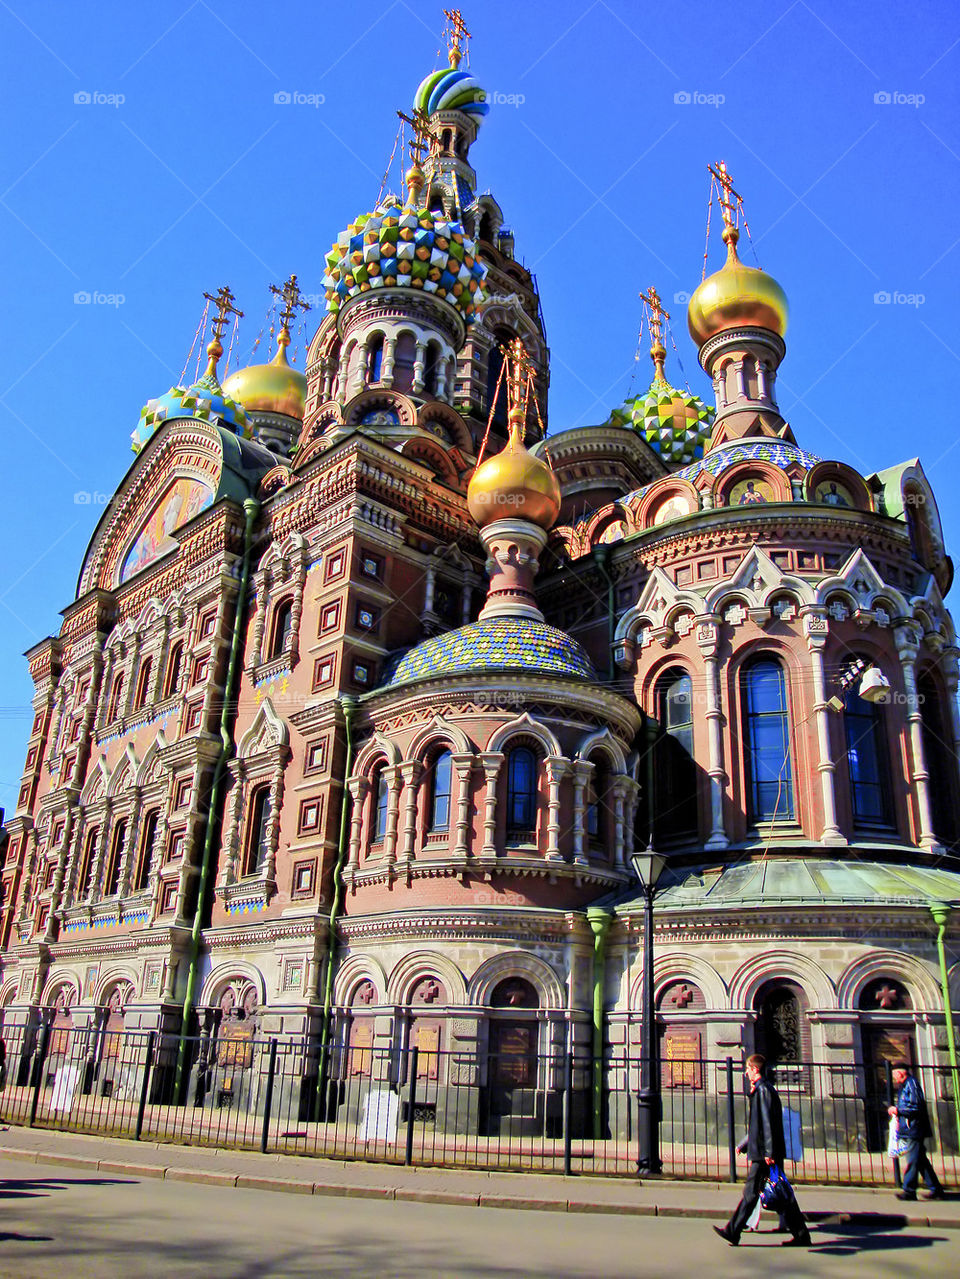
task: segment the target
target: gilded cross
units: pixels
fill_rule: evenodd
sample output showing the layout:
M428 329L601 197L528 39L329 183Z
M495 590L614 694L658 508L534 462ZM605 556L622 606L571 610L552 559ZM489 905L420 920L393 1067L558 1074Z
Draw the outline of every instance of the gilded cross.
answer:
M741 197L733 186L732 179L727 170L725 162L720 161L716 168L708 166L710 172L718 184L720 189L719 202L723 219L725 226L734 226L736 211L741 202Z
M451 67L457 68L464 54L467 40L471 39L471 33L467 30L460 9L448 10L444 9L444 14L449 24L446 33L448 44L448 57Z
M228 322L228 316L232 314L238 318L243 318L244 313L234 306L235 298L229 286L221 286L215 295L204 292L204 298L213 303L217 311L217 315L212 322L212 328L217 339L219 340Z
M642 292L638 295L648 310L648 321L650 334L655 344L661 344L662 340L663 324L663 319L670 320L670 314L663 308L661 299L655 287L651 285L646 293Z
M296 314L296 310L308 311L312 308L302 297L296 274L292 274L281 288L270 283L269 290L283 300L283 308L279 317L283 327L287 327Z

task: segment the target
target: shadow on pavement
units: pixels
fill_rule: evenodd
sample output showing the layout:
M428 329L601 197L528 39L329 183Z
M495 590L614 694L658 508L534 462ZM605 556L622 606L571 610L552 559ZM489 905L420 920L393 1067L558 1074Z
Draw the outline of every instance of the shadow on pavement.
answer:
M34 1236L22 1234L14 1232L0 1232L0 1242L12 1241L23 1242L53 1242L53 1236Z
M45 1196L56 1190L62 1190L72 1186L98 1186L136 1184L132 1179L110 1178L62 1178L40 1179L0 1179L0 1199L19 1199Z

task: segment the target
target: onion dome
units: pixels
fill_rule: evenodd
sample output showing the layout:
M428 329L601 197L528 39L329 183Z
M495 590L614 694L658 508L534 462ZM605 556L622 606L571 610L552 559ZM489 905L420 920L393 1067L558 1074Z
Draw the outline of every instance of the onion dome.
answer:
M489 110L486 93L475 78L470 73L449 67L433 72L422 81L414 96L414 109L423 111L428 117L438 111L459 110L479 120L488 114Z
M727 245L727 261L721 269L705 279L694 292L688 304L688 327L693 340L701 347L714 335L729 329L747 327L767 329L783 337L787 328L788 308L786 296L775 279L762 270L746 266L739 259L736 249L739 233L734 225L724 227L723 238Z
M516 671L595 681L597 676L587 655L580 645L566 633L543 622L520 617L496 617L477 622L422 642L403 655L386 684L391 687L425 679L467 673Z
M657 341L651 351L655 365L655 376L646 392L626 402L623 407L612 411L610 424L632 427L662 459L668 465L686 465L702 457L712 432L715 410L693 393L677 390L665 379L663 364L665 349Z
M218 339L214 338L207 348L209 359L207 371L197 382L188 388L173 387L166 394L149 401L141 411L139 423L131 435L133 452L138 453L164 421L188 418L218 423L239 436L252 439L252 427L242 405L225 392L217 377L216 366L223 349Z
M230 375L224 385L224 394L243 404L247 412L268 412L282 414L303 421L308 380L304 374L290 365L285 351L291 340L288 328L284 325L279 332L277 352L270 362L248 366Z
M350 298L380 287L410 287L443 298L457 310L467 324L472 323L483 295L482 286L487 269L477 258L476 249L460 222L447 220L441 213L401 204L392 194L372 213L360 215L339 237L326 256L325 286L328 310L335 315Z
M552 526L559 514L561 499L559 484L551 467L527 451L521 436L522 409L517 422L511 409L510 433L503 449L476 468L468 486L467 501L470 514L480 528L500 519L511 518L526 519L546 530Z

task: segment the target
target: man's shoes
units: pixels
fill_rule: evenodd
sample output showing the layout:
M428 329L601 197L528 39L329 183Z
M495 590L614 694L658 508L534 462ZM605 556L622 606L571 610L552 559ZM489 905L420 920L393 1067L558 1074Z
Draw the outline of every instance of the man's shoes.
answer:
M915 1193L896 1192L895 1197L897 1200L911 1202L915 1202L917 1198Z
M932 1200L941 1200L945 1199L945 1193L942 1187L937 1188L925 1193L924 1198L929 1201Z
M781 1246L786 1247L808 1247L812 1245L812 1240L809 1232L805 1231L803 1234L795 1236L787 1240L782 1241Z
M739 1240L731 1235L726 1227L719 1227L713 1224L712 1228L716 1234L722 1238L731 1246L738 1246Z

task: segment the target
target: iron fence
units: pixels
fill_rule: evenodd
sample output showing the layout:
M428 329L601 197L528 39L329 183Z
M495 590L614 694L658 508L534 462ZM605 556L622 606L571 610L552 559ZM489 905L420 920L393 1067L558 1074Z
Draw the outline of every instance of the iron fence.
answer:
M603 1095L593 1094L593 1063L588 1053L556 1051L546 1054L335 1046L325 1053L314 1039L267 1038L241 1033L191 1036L100 1028L43 1026L4 1028L7 1071L0 1097L0 1117L4 1122L149 1140L408 1164L635 1177L638 1157L637 1102L642 1062L637 1055L609 1053L603 1059ZM789 1169L798 1182L876 1184L896 1182L899 1171L886 1152L889 1084L862 1066L810 1061L772 1071L783 1104ZM733 1179L746 1167L734 1150L746 1128L748 1102L740 1063L730 1058L672 1060L659 1066L661 1104L660 1149L664 1176ZM936 1159L948 1181L959 1176L958 1139L950 1069L925 1067L917 1072L928 1100Z

